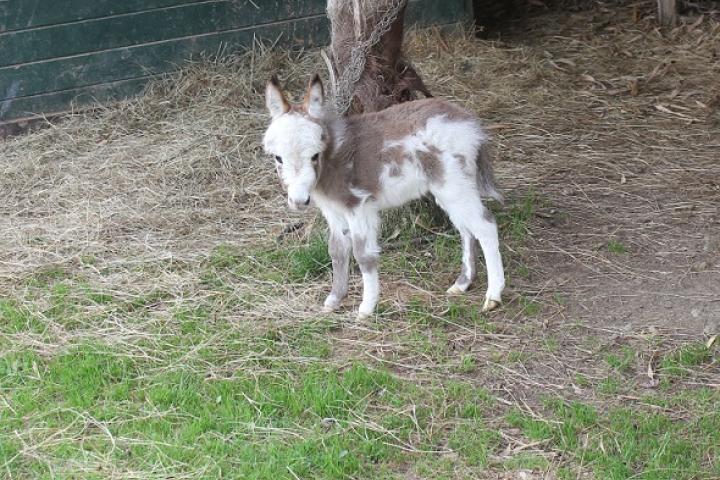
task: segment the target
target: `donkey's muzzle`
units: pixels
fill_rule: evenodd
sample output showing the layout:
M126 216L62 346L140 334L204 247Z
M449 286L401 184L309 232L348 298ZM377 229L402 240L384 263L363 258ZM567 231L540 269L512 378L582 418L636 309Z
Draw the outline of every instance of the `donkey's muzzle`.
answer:
M310 204L311 199L309 196L304 200L299 200L288 198L288 204L291 210L296 211L303 210L307 208Z

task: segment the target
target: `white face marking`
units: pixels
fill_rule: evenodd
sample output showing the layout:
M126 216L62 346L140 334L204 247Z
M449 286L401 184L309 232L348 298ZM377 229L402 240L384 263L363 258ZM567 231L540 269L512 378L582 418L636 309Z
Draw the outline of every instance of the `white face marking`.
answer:
M287 113L274 118L264 136L264 146L266 153L281 158L277 165L279 175L287 188L288 198L288 203L291 209L301 209L309 203L311 193L317 181L316 164L326 147L323 137L323 130L321 126L301 115L294 113Z

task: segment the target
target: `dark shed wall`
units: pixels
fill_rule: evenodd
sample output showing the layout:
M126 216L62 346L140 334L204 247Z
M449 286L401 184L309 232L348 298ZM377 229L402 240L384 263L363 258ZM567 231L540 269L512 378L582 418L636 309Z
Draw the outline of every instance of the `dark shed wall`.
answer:
M324 0L0 0L0 122L65 110L73 102L84 103L121 98L137 93L154 76L174 70L186 60L203 52L227 52L251 45L255 38L307 46L327 44L329 37ZM424 25L453 23L469 18L466 0L410 0L407 23Z

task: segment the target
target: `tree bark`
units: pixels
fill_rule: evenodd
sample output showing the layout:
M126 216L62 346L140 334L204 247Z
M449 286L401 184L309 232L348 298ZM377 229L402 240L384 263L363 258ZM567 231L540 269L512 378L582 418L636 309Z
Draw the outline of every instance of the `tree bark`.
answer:
M677 0L658 0L658 19L660 24L667 27L675 27L677 23Z
M364 70L355 88L352 102L348 114L378 111L398 103L416 99L418 91L429 98L431 94L412 65L404 56L402 50L406 1L402 9L390 28L372 48L366 62ZM327 9L331 24L332 41L331 45L332 61L336 76L340 76L349 64L352 50L358 43L367 40L380 21L383 15L394 4L394 0L328 0Z
M404 23L407 0L404 0L404 5L388 31L381 38L380 42L372 48L363 72L356 86L350 108L346 113L350 115L366 112L375 112L396 104L417 99L419 92L426 97L433 97L413 66L403 55ZM353 47L360 41L366 40L388 10L394 4L394 0L328 0L327 10L331 25L331 50L334 73L337 79L349 64ZM426 215L432 227L444 229L449 227L449 222L439 206L431 198L425 198L406 207L404 213L400 212L394 214L403 217L410 215L413 219L421 214Z

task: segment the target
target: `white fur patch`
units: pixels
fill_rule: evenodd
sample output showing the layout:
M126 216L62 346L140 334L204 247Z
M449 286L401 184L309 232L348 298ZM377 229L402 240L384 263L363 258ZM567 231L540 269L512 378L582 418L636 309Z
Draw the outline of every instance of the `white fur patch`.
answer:
M263 142L266 153L282 156L284 161L286 156L291 159L295 157L311 155L323 150L325 145L322 140L323 131L321 126L299 114L287 113L276 118L271 122L264 136Z
M429 118L424 128L399 140L385 142L384 149L401 148L408 160L399 165L391 164L384 166L380 179L382 189L378 196L380 208L395 207L418 198L427 193L430 187L430 181L417 158L417 152L429 152L431 147L439 150L444 182L449 188L456 189L464 194L473 194L476 190L475 174L477 167L475 159L482 144L487 141L487 137L476 120L449 120L445 114ZM458 156L465 159L464 167L458 161Z
M423 172L420 164L416 161L405 161L401 165L393 164L388 164L384 166L380 176L380 180L381 190L378 196L379 207L383 209L400 206L410 201L418 198L428 192L428 180Z
M271 123L264 137L264 148L267 153L282 158L282 163L279 168L281 177L288 190L288 199L290 203L304 203L309 196L317 181L315 170L310 159L316 154L324 152L326 146L323 140L323 130L321 126L298 114L288 113L275 118Z
M366 190L354 187L350 187L350 192L356 197L360 199L361 203L365 203L372 195L371 193Z

